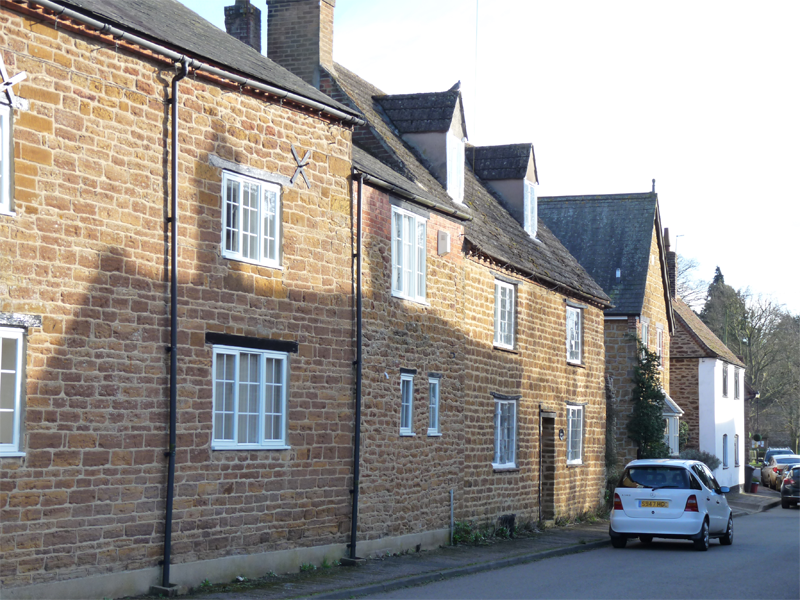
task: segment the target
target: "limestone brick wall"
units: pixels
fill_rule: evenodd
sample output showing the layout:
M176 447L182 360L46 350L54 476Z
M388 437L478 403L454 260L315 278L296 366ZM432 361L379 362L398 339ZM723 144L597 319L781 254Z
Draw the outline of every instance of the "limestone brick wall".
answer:
M463 231L461 223L431 212L427 214L426 304L394 297L391 290L391 221L392 201L387 193L367 185L364 189L364 296L362 412L362 462L359 510L359 530L362 540L427 531L449 527L451 488L459 498L462 483L465 438L463 431L465 334L464 327L463 255L460 247ZM400 369L416 370L413 381L413 436L400 436L401 386ZM440 385L440 436L429 436L429 373L438 376ZM437 235L440 230L450 232L451 252L443 256L437 255Z
M665 285L661 263L660 250L658 244L655 228L652 236L643 306L641 316L649 320L649 335L648 346L651 351L656 351L657 331L660 327L663 331L663 349L661 379L662 385L666 392L670 392L669 362L670 350L670 334L665 296ZM641 323L638 332L641 336Z
M4 8L0 10L0 50L10 71L29 74L17 93L30 102L30 111L14 111L15 216L0 216L0 312L42 316L42 327L28 330L23 458L0 458L1 575L3 588L155 566L162 557L168 410L168 280L169 116L166 102L174 68L130 53L107 42L69 33L66 27L37 22ZM348 183L351 133L338 125L191 75L180 83L178 424L176 490L172 553L175 563L347 540L349 527L353 418L352 238ZM212 348L204 342L207 331L298 342L299 352L291 355L287 451L212 451ZM213 157L289 178L295 170L290 143L302 154L310 148L309 191L302 179L282 189L283 268L271 269L221 258L221 169L210 162Z
M603 485L605 425L603 316L599 309L588 307L583 310L583 366L569 365L566 360L566 308L564 296L506 272L476 257L466 262L465 309L470 344L468 353L464 400L465 441L464 498L458 512L466 519L493 521L502 514L515 513L521 520L536 520L539 516L540 445L539 432L541 411L556 412L555 433L567 429L566 405L568 401L584 404L583 465L568 467L566 463L566 440L555 439L555 463L552 475L546 470L545 477L552 477L555 516L575 515L594 508L600 500ZM495 401L492 392L510 396L518 396L516 470L495 471L492 466L494 451L494 419ZM494 348L494 287L496 274L517 281L516 333L517 339L513 352Z
M685 412L679 420L689 425L689 434L688 447L699 448L700 433L699 426L699 383L698 360L693 358L677 358L673 356L670 366L673 378L673 392L671 396Z

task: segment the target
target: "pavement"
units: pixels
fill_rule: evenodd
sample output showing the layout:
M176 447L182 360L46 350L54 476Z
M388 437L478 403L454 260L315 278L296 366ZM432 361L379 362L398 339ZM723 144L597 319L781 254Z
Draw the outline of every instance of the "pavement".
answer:
M366 596L455 577L591 550L609 545L608 520L599 519L569 525L549 527L516 539L503 540L480 546L449 546L430 551L377 557L370 557L358 566L337 566L278 576L273 575L254 581L215 585L202 589L196 589L182 597L206 600L264 600L308 597L331 600ZM757 493L731 493L726 496L736 518L774 508L780 504L780 493L759 485Z

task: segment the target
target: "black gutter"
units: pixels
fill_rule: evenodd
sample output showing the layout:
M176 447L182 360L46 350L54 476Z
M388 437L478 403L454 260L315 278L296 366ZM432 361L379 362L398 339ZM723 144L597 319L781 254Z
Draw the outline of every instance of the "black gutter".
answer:
M172 133L171 214L169 221L171 225L170 315L171 344L169 349L170 355L169 439L168 460L168 474L166 508L162 587L170 588L171 536L174 496L177 414L177 365L178 343L177 297L178 207L178 83L188 75L188 61L179 62L180 72L172 79L172 96L170 100L172 108Z
M362 232L363 214L362 191L364 183L364 175L360 173L357 201L356 284L356 358L355 362L356 372L355 423L354 450L352 517L350 542L349 546L351 559L355 560L357 556L356 550L360 468L361 420L362 378L362 337L363 331L362 308Z

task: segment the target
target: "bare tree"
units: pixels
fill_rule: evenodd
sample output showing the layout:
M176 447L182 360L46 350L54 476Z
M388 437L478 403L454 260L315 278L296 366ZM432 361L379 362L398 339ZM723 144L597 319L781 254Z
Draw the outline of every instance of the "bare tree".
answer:
M709 286L709 282L698 278L697 273L699 265L696 259L678 255L676 278L676 294L680 298L691 308L696 312L700 310L705 302L707 291Z

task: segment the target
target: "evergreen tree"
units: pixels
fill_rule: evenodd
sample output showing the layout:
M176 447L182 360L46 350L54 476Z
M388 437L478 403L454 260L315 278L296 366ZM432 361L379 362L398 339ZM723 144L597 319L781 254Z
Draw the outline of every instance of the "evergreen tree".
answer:
M665 428L663 415L665 396L661 386L658 355L639 344L640 356L634 375L635 388L633 394L634 405L632 415L627 425L629 436L639 447L638 458L669 458L669 449L664 440L664 434Z

